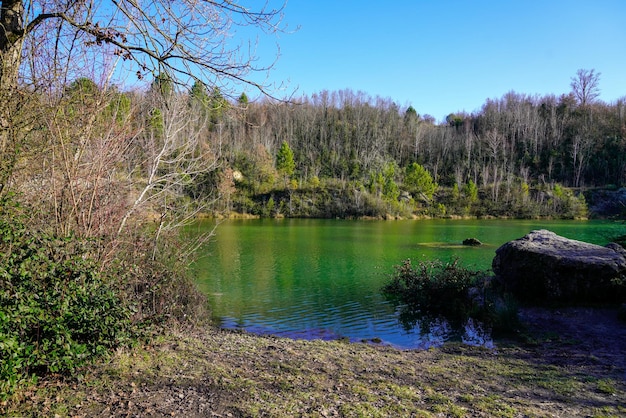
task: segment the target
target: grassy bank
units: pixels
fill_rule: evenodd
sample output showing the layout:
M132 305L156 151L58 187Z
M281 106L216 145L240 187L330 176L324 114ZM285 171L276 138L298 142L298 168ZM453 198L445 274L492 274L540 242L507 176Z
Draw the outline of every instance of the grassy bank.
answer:
M0 412L12 416L274 416L364 416L498 416L507 417L530 416L623 416L626 412L626 391L623 349L626 338L622 325L616 338L608 339L600 335L584 338L577 334L557 333L564 325L535 316L544 326L533 329L529 319L531 337L512 343L501 342L495 350L456 345L422 351L403 351L388 347L332 341L305 341L263 337L214 329L174 331L133 349L121 349L106 361L82 370L71 379L61 380L51 378L31 388L21 390L0 406ZM603 341L614 348L597 346Z

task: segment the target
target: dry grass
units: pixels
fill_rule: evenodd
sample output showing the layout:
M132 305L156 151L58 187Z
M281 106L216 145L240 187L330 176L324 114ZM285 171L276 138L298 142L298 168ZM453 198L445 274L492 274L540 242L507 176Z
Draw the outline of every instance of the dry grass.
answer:
M84 370L84 375L64 380L52 379L20 392L3 405L0 411L12 416L151 416L314 417L325 416L370 417L404 416L427 417L449 416L456 417L523 417L625 416L626 412L625 368L611 364L612 357L600 357L580 352L572 341L555 339L553 334L536 334L532 344L501 344L494 350L455 345L423 351L403 351L388 347L330 341L309 341L262 337L210 328L206 330L171 331L168 335L156 338L148 345L118 352L107 361Z

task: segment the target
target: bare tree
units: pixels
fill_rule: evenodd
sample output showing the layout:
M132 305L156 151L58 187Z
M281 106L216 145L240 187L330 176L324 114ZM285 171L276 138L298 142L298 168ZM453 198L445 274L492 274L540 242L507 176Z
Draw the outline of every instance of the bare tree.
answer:
M266 82L257 80L252 74L269 70L275 60L261 62L256 58L255 44L248 41L237 42L232 35L239 28L244 28L248 36L255 30L270 34L284 29L281 25L284 3L280 0L257 3L254 9L231 0L97 0L74 1L62 0L0 0L0 167L0 194L10 178L14 159L24 141L24 131L15 132L17 110L25 91L46 91L58 95L69 81L85 75L84 70L107 74L104 86L116 73L116 67L120 62L125 70L131 70L140 79L149 74L167 73L176 82L191 85L190 81L195 80L220 89L225 94L243 88L235 84L243 84L269 95L270 85Z
M0 52L2 60L0 87L15 85L25 44L34 49L52 49L57 60L53 65L67 65L73 49L81 48L99 53L104 47L124 60L135 62L138 76L154 70L165 71L187 79L198 79L213 86L227 80L235 80L264 90L266 86L247 77L252 71L267 70L270 65L258 66L253 46L234 43L230 37L235 27L253 26L265 32L274 32L280 29L283 6L271 7L268 2L253 10L234 1L218 0L113 0L109 2L94 0L75 2L60 0L2 0L0 18Z
M594 69L589 70L579 69L576 74L576 77L572 77L570 86L572 87L572 92L577 99L580 105L584 106L593 103L600 94L599 83L601 73L596 73Z
M42 226L61 236L98 237L110 235L115 232L127 205L123 180L121 176L121 163L140 130L130 122L134 114L130 98L112 90L104 91L89 79L80 79L68 87L62 98L48 105L41 97L37 111L31 108L31 119L37 128L30 131L28 141L19 154L19 158L14 170L12 189L19 192L21 201L27 203L33 218L33 224Z
M143 161L138 161L144 173L137 180L133 176L133 172L129 172L127 180L131 190L136 190L136 196L119 223L117 234L121 234L126 226L128 221L134 214L139 213L144 217L146 212L156 214L158 227L157 236L163 231L174 229L193 219L198 212L206 209L206 202L198 201L192 203L184 199L185 187L193 183L197 176L215 169L221 149L219 142L213 144L204 140L203 131L206 121L197 120L208 116L188 105L188 97L174 93L165 98L155 94L152 118L146 124L138 138L138 146L142 148Z
M587 130L582 130L581 132L576 134L572 139L571 150L572 165L574 170L574 187L581 187L582 176L587 166L593 146L593 138Z

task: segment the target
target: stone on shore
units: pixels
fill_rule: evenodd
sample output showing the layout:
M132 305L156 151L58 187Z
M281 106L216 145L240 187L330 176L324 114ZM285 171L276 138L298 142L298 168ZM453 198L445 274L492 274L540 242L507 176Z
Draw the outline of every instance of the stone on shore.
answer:
M559 303L601 303L622 302L626 294L623 281L626 276L626 251L615 243L605 247L565 238L547 230L536 230L519 239L506 243L496 250L496 255L492 263L493 270L497 280L503 285L506 291L510 292L523 302L544 304Z

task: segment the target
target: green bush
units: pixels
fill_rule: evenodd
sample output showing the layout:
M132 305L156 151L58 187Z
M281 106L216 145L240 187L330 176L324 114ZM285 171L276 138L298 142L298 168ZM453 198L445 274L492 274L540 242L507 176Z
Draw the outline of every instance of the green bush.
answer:
M484 273L467 269L460 266L458 258L448 263L440 260L428 261L421 261L415 268L412 264L411 259L407 259L402 264L395 267L396 271L391 280L383 289L385 293L398 295L403 302L417 307L420 311L454 316L467 314L472 309L472 302L468 296L469 290Z
M442 316L456 323L471 317L482 321L497 331L503 331L511 329L517 325L517 305L513 298L502 292L485 272L472 270L461 266L458 258L446 263L440 260L428 261L421 261L414 267L411 260L407 259L402 264L395 267L395 272L388 284L384 286L383 292L398 299L405 305L402 320L409 325L416 317Z
M16 218L5 216L0 217L0 397L9 393L21 382L49 373L68 373L89 360L129 340L131 328L130 321L131 310L122 303L104 276L100 274L96 263L89 259L90 244L74 237L58 238L42 232L29 231Z

